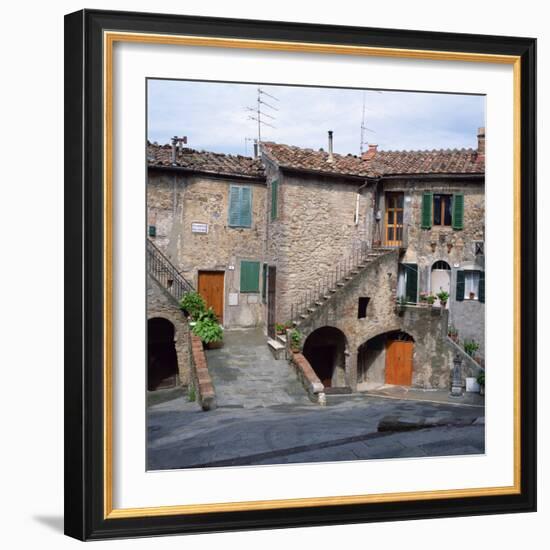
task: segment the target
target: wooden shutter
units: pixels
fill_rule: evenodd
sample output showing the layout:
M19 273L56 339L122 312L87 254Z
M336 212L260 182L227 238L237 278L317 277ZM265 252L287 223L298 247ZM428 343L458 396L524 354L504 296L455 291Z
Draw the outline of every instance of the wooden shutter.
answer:
M464 299L465 287L465 274L463 270L459 270L458 272L457 270L456 292L456 301L463 301Z
M424 193L422 197L421 225L421 228L426 229L430 229L432 225L432 217L433 193Z
M252 192L250 187L241 187L241 203L240 208L241 212L240 219L240 227L251 227L252 211Z
M266 303L267 293L267 273L268 265L264 263L263 265L262 280L262 299L263 303Z
M271 184L271 219L274 220L277 218L278 208L278 180L274 180Z
M456 194L453 196L452 219L452 225L453 229L459 230L463 229L464 219L464 194Z
M484 303L485 301L485 273L484 271L480 271L478 295L479 302Z
M406 282L405 297L407 302L416 303L417 301L418 277L418 268L417 264L404 264L406 271Z
M246 261L242 260L240 266L240 292L259 292L259 278L260 262L252 261Z
M237 186L230 186L229 197L229 211L228 220L229 226L238 227L240 224L240 214L241 192L241 188Z

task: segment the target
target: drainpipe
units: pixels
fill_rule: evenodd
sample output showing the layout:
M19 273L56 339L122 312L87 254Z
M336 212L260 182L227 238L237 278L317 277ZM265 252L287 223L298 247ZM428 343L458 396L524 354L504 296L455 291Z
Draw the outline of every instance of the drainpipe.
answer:
M356 199L356 204L354 221L355 225L359 225L359 204L360 196L362 189L364 189L369 183L368 181L364 181L366 182L360 186L357 190Z

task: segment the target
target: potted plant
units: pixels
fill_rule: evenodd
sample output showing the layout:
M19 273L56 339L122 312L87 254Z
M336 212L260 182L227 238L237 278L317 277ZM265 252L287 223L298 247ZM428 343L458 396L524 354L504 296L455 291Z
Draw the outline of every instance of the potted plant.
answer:
M475 354L475 353L479 348L479 344L473 340L465 340L463 344L464 349L467 355L468 355L473 358Z
M426 296L426 301L430 307L432 307L435 301L436 297L433 295L430 294Z
M479 395L484 395L485 391L484 386L485 388L485 374L486 373L482 372L478 375L477 380L477 381L480 387L479 393L481 394Z
M427 292L423 291L424 292L420 292L419 298L420 302L420 304L422 307L426 307L427 305L427 298L429 294Z
M448 300L449 298L449 292L442 290L437 294L437 298L439 299L440 304L442 308L445 308Z
M290 345L292 352L297 353L299 353L301 350L302 335L298 329L293 329L290 333Z
M192 329L193 333L199 337L207 349L215 349L223 346L223 329L218 322L215 314L211 307L208 310L200 314Z
M458 341L458 332L456 328L452 325L450 325L448 329L448 335L452 341L453 340L456 344Z
M475 292L469 292L469 298L470 300L474 300L475 298Z
M277 323L276 322L275 327L276 334L280 335L284 334L286 330L286 326L285 324Z
M206 304L203 298L199 293L194 291L191 291L184 294L180 301L180 307L186 316L190 316L192 319L197 320L201 314L206 311Z

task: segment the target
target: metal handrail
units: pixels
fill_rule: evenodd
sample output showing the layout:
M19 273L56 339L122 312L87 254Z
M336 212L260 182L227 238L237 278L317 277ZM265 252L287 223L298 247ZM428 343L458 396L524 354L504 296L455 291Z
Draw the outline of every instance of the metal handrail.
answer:
M184 294L194 290L194 286L185 279L172 263L150 239L147 239L147 249L146 256L148 273L179 303Z
M360 265L367 261L369 255L373 250L368 242L362 242L353 247L351 253L340 260L331 268L321 276L314 285L300 294L295 302L291 306L291 322L295 323L299 321L302 315L307 315L310 309L315 309L318 303L323 303L328 296L333 292L350 276L352 271L356 270Z

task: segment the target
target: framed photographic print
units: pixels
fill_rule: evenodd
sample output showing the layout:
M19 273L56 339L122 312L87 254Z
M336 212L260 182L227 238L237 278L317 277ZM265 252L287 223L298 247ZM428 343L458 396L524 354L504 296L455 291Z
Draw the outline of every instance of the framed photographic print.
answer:
M65 395L65 533L81 540L533 511L536 505L535 39L86 10L65 16L65 80L66 302Z

